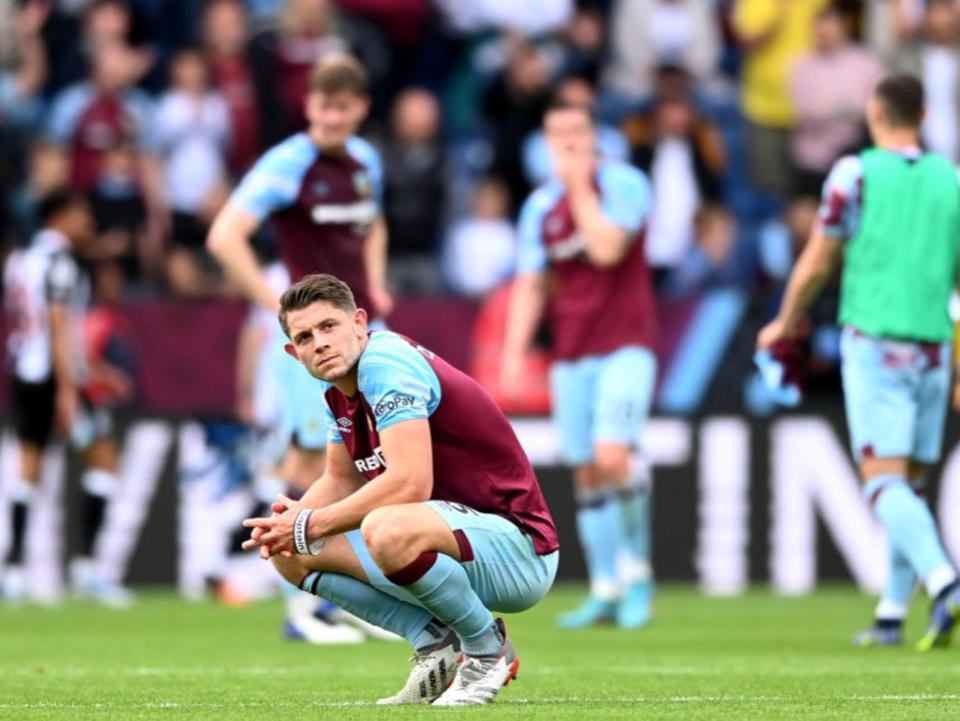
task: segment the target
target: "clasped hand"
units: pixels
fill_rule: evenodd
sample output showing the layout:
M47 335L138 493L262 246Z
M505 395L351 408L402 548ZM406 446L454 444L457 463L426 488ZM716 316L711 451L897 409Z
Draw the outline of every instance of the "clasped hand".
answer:
M263 559L268 559L276 555L280 555L286 558L291 558L295 551L293 535L294 522L298 512L303 508L303 504L289 498L281 494L271 507L272 517L248 518L243 521L243 526L252 529L250 538L241 545L244 550L260 549L260 554Z

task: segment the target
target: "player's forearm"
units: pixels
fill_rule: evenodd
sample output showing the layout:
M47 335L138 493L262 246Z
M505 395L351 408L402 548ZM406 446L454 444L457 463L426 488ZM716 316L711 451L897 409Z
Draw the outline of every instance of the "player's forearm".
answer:
M207 241L207 249L222 266L228 278L238 286L242 293L252 300L275 312L280 311L278 298L260 269L248 238L242 231L238 232L233 226L228 209L218 216L210 230Z
M361 487L342 500L332 503L314 512L311 517L310 539L314 540L359 528L364 518L376 508L392 505L423 502L429 499L432 487L432 479L402 477L398 471L391 469Z
M604 216L599 197L591 185L569 190L570 204L577 230L584 239L587 256L594 265L601 267L614 265L623 258L627 247L626 231L612 223Z
M532 341L535 331L544 311L546 293L545 280L541 274L527 273L519 273L514 281L509 305L504 347L504 355L521 355L527 351Z
M823 287L832 274L832 267L814 254L809 245L802 255L789 279L779 311L778 317L788 328L792 328L803 315L812 302L816 299Z
M364 246L364 261L368 283L373 288L381 289L385 287L388 243L388 236L385 222L382 215L373 222Z

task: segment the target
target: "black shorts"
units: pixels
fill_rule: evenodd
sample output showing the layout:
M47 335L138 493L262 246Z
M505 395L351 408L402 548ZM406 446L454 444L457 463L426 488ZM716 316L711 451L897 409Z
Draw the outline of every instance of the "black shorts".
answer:
M43 447L48 443L53 432L55 416L56 384L53 378L38 383L26 382L14 376L12 380L12 391L14 426L18 439Z

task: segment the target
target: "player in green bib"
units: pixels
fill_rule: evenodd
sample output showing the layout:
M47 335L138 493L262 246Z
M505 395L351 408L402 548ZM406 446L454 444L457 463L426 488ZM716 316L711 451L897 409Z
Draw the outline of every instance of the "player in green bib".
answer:
M919 130L923 114L923 86L913 76L895 75L880 82L868 103L867 116L874 147L856 156L844 157L835 164L824 186L818 222L791 275L777 317L760 331L758 350L791 337L798 321L843 258L839 322L843 327L841 349L844 396L853 452L859 463L864 496L889 536L889 577L872 625L854 639L859 646L902 644L902 627L915 581L919 578L933 601L929 627L916 646L923 651L946 643L960 612L960 583L938 537L935 521L922 497L926 468L939 459L950 383L951 343L955 329L948 313L949 299L957 284L960 243L960 179L951 161L920 149Z

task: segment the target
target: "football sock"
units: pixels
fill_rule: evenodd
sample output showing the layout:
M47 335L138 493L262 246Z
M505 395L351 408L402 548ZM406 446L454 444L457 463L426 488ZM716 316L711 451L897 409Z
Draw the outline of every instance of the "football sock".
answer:
M82 539L81 556L92 559L95 541L104 521L106 507L117 486L118 482L116 474L112 472L96 468L90 468L84 472L82 480L83 496Z
M888 575L882 596L875 613L876 619L903 619L906 615L916 578L915 574L907 557L898 550L891 541L888 541Z
M445 630L442 625L435 621L432 614L424 609L393 597L361 581L346 575L330 572L311 572L301 583L302 590L330 601L353 615L405 638L418 650L433 646L443 637Z
M578 508L576 513L577 527L587 566L591 595L602 600L615 600L619 593L616 563L623 536L623 515L615 491L608 488L596 488L577 491Z
M30 505L36 493L34 485L22 480L17 480L14 485L11 495L11 539L6 562L11 565L22 565L24 553L26 531Z
M935 597L947 586L956 581L956 575L940 542L934 520L925 502L916 496L902 477L890 474L874 477L863 488L864 497L873 505L875 514L887 531L891 544L905 557L916 574L924 583L930 596Z
M502 643L491 613L483 604L471 585L467 573L461 564L448 555L430 552L421 554L416 560L398 571L385 575L391 582L403 587L435 618L442 624L452 629L460 639L464 653L475 656L484 655L497 655Z
M625 584L649 581L651 577L650 556L650 514L651 492L649 478L645 475L632 478L626 487L616 492L622 521L623 535L622 547L626 555L622 570L623 580Z

